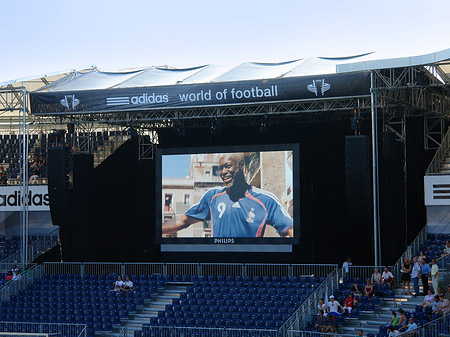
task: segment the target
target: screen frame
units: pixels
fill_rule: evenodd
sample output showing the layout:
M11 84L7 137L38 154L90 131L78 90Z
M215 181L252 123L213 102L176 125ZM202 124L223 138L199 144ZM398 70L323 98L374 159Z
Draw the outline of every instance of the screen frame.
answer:
M156 164L155 173L156 210L155 215L155 241L157 245L193 245L200 244L204 245L211 244L211 251L215 251L214 247L218 245L283 245L298 245L300 238L300 169L299 144L260 144L258 145L246 145L218 146L175 148L157 148L155 159ZM293 151L293 220L294 238L232 238L234 242L228 242L214 239L229 239L227 238L162 238L162 203L162 156L169 155L196 154L242 152L265 152L268 151Z

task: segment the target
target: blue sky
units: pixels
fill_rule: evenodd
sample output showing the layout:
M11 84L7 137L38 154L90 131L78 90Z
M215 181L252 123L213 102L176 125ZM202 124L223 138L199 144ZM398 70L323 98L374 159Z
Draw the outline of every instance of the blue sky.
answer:
M108 71L155 65L169 65L175 67L186 67L211 63L220 64L238 64L245 61L276 62L312 56L342 56L374 51L381 57L410 56L450 48L449 38L450 26L449 21L450 1L386 0L371 1L355 0L338 1L288 0L270 1L264 0L192 1L82 0L0 1L0 13L2 29L0 51L0 81L8 80L94 65L100 69Z
M162 177L164 178L168 177L179 178L183 178L189 175L190 164L191 160L191 154L185 155L166 155L162 157Z

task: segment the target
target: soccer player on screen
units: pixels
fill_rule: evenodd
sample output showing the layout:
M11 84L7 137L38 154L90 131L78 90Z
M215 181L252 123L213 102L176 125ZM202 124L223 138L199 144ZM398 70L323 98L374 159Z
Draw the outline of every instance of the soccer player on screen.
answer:
M244 174L245 166L243 153L222 154L219 161L220 176L226 187L209 189L203 196L200 201L185 212L174 224L163 225L161 234L169 234L177 232L199 221L211 220L211 232L213 237L263 237L266 224L273 226L282 237L293 237L293 221L291 217L273 194L254 187L247 183Z

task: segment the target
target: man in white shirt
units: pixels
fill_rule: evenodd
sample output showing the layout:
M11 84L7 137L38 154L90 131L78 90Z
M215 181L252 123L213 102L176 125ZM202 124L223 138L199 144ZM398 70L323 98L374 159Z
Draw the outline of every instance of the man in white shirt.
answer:
M412 270L411 277L413 281L414 289L415 293L414 295L415 297L419 295L419 281L421 269L420 265L417 260L417 257L413 257L412 263L413 265Z
M388 337L395 337L399 336L399 331L397 330L395 330L394 325L393 327L392 325L388 327L388 332L389 330Z
M118 292L122 290L125 283L122 279L123 278L119 275L117 280L116 280L114 284L114 288L113 290Z
M342 266L344 274L348 274L349 272L349 267L352 266L351 258L349 257L343 264Z
M327 313L334 317L337 315L339 315L338 310L338 308L341 308L343 312L344 309L340 304L339 302L334 300L334 296L332 294L329 298L330 301L328 302L327 307Z
M22 277L18 269L17 268L14 272L14 274L12 279L13 281L17 281L21 279Z
M126 280L124 284L123 289L126 291L132 291L133 289L133 282L131 281L129 276L126 276Z
M438 294L438 282L439 268L437 264L436 263L436 259L432 259L431 275L432 283L433 291L434 289L434 294Z
M383 272L382 275L382 282L387 284L389 285L389 289L391 289L391 285L393 282L393 278L394 280L393 274L389 271L388 267L385 267Z
M448 240L447 239L446 244L444 249L444 253L440 256L443 256L450 255L450 241Z

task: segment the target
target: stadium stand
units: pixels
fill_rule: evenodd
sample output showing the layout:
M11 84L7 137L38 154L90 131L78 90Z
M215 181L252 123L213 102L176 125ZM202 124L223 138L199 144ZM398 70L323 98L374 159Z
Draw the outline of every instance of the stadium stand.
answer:
M126 135L128 131L97 131L99 132L86 133L64 134L62 140L56 140L53 133L31 134L29 140L29 164L33 162L35 156L39 158L41 154L46 160L48 147L53 146L58 141L70 145L70 148L80 149L86 145L89 139L89 145L94 152L100 150L112 137L120 135ZM8 184L17 184L20 172L20 162L19 149L22 145L22 137L14 134L0 134L0 166L4 167L8 175ZM40 172L40 179L37 181L45 184L47 176L46 168Z

